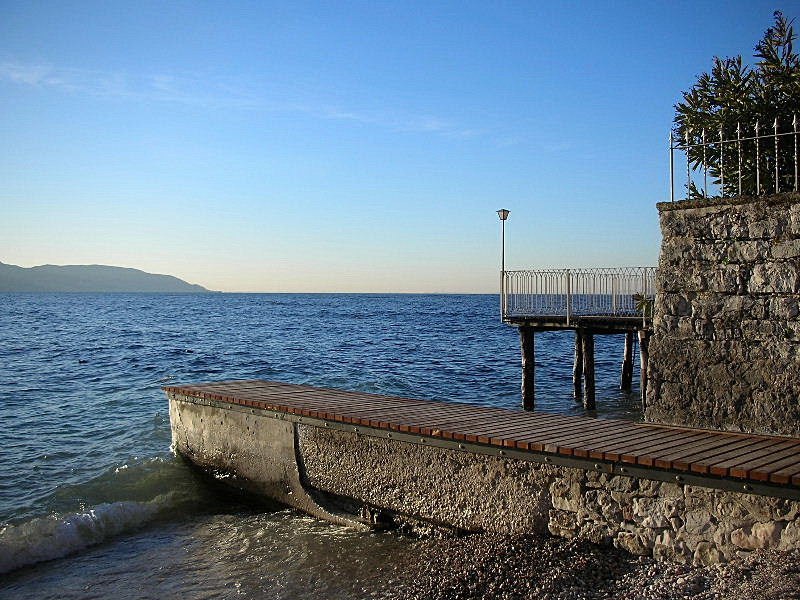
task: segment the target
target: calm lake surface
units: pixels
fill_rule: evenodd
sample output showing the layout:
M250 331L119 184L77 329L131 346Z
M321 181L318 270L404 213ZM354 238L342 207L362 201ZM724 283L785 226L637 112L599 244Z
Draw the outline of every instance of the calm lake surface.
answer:
M497 295L205 294L0 294L0 598L365 598L381 589L397 567L414 560L414 541L397 535L359 533L323 523L291 511L241 505L207 485L171 454L168 409L161 385L216 380L257 378L419 398L515 408L519 405L519 343L516 329L499 323ZM571 398L572 334L560 333L537 334L537 411L586 414ZM639 419L638 385L630 394L618 389L623 336L597 336L596 347L598 417Z

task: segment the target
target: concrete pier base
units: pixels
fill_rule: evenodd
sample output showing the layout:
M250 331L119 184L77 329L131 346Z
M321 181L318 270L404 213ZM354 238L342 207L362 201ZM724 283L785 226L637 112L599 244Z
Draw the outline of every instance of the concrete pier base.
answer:
M348 506L338 506L308 485L302 466L303 462L298 443L299 437L297 424L241 411L221 409L216 407L185 401L170 395L170 416L174 451L222 482L252 494L258 495L299 509L313 516L341 525L368 529L373 524L366 511L354 514L347 511Z
M609 472L606 464L574 468L568 458L550 457L384 431L226 403L168 391L174 450L202 469L217 475L220 480L345 526L368 527L388 523L415 522L464 531L513 533L548 532L565 537L582 537L597 543L612 544L634 553L680 562L702 564L723 562L740 553L759 548L800 548L800 501L693 485L690 477L624 468L625 475Z

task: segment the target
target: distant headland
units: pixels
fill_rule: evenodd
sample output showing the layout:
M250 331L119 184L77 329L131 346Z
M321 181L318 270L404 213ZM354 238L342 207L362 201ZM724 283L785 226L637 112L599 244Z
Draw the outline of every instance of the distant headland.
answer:
M0 292L94 292L207 293L212 291L196 284L192 284L170 275L148 273L137 269L102 265L44 265L27 268L0 262Z

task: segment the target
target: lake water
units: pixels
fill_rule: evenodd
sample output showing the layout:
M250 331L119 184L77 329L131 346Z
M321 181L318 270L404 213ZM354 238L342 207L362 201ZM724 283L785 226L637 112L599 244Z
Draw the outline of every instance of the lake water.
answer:
M516 329L499 323L497 295L201 294L0 294L0 598L364 598L380 590L396 569L415 558L414 541L394 534L359 533L316 521L293 511L241 505L210 487L170 453L169 413L161 385L227 379L263 379L436 400L519 408L519 341ZM571 398L572 334L557 332L537 335L537 411L584 415L585 410ZM596 337L597 417L639 419L638 386L629 394L618 389L622 336Z

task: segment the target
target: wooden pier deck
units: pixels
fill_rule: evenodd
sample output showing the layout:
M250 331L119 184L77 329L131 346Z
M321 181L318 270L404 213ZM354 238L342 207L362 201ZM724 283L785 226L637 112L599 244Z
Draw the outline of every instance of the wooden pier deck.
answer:
M406 441L520 457L535 456L535 460L667 481L673 481L800 499L800 439L721 432L571 416L537 413L460 403L421 400L258 380L239 380L163 387L165 391L216 403L274 412L277 416L323 426L342 426L369 434L393 437Z

